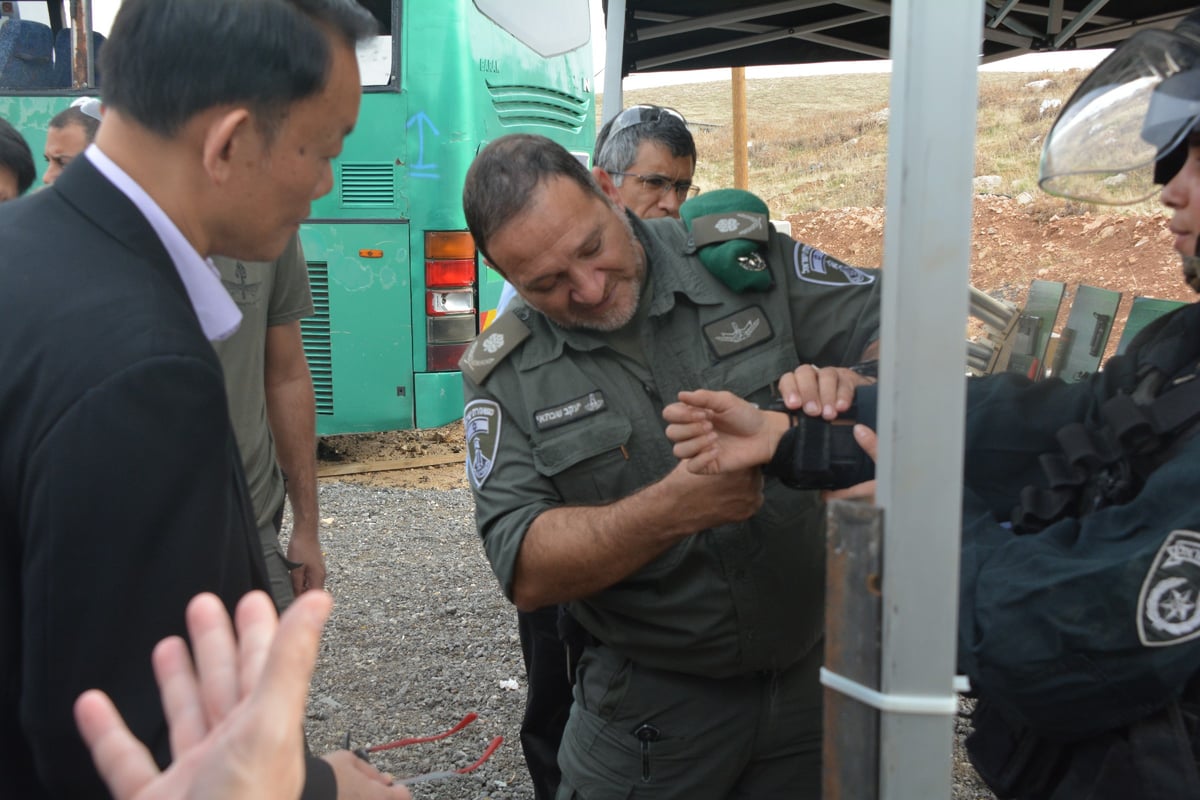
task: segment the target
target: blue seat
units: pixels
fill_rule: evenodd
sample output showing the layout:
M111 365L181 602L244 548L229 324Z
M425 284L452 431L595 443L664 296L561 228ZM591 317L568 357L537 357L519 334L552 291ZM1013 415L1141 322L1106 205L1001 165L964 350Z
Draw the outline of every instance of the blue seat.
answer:
M54 81L56 86L67 88L72 86L71 30L65 28L58 31L54 38ZM93 31L91 41L92 55L95 66L94 81L94 87L100 86L99 52L106 38L101 34Z
M45 89L54 87L53 59L54 41L51 29L43 23L9 18L0 27L0 89Z

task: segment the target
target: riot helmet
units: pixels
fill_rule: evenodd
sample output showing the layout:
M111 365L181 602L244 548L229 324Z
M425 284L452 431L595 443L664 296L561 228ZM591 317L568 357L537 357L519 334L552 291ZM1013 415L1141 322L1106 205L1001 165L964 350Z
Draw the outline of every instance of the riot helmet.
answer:
M1188 139L1200 122L1200 12L1192 12L1171 31L1151 30L1139 31L1119 46L1089 74L1067 102L1043 144L1038 185L1050 194L1096 203L1127 204L1148 198L1177 173L1186 159Z

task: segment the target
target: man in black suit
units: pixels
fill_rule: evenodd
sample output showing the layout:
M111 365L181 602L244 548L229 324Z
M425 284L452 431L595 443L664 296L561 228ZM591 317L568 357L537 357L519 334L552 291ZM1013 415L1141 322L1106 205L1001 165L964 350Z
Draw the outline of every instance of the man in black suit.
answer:
M193 594L213 591L230 609L251 588L266 588L264 569L238 453L227 415L221 368L208 340L230 335L241 318L206 257L217 253L249 260L276 259L308 214L311 201L332 188L331 163L356 120L361 92L354 44L372 30L371 17L352 0L124 0L101 58L106 115L94 144L49 188L0 208L0 503L0 782L6 797L106 797L72 719L72 702L86 688L104 689L161 766L170 760L171 742L149 663L154 643L171 634L185 634L184 609ZM347 751L307 760L307 797L408 797ZM221 717L236 698L207 696L211 718Z

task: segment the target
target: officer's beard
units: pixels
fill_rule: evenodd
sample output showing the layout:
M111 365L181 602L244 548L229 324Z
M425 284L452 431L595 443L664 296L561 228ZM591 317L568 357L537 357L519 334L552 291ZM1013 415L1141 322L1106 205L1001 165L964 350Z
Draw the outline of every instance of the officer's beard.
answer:
M1194 253L1191 255L1181 257L1183 275L1186 283L1196 292L1200 293L1200 257ZM1200 239L1197 239L1197 246L1200 247Z

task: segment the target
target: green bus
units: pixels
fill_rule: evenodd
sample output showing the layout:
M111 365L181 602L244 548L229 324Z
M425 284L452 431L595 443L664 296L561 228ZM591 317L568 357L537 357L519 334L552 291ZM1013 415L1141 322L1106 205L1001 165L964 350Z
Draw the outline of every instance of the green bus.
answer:
M358 0L378 19L380 34L358 48L364 91L359 121L334 166L334 190L316 202L301 232L317 312L301 324L316 395L318 435L437 427L462 417L462 393L457 361L468 344L492 318L503 280L483 264L465 228L460 192L468 166L482 145L514 131L552 137L589 165L595 125L588 0ZM94 68L120 0L3 0L0 4L0 114L24 134L37 156L43 149L48 121L76 96L96 95L104 77Z

